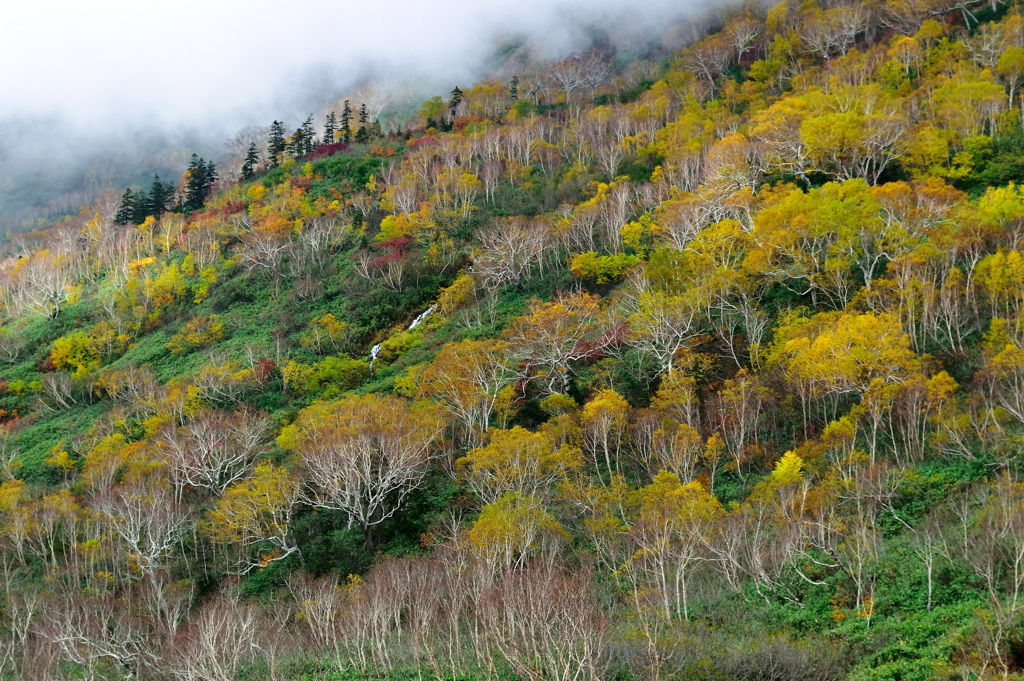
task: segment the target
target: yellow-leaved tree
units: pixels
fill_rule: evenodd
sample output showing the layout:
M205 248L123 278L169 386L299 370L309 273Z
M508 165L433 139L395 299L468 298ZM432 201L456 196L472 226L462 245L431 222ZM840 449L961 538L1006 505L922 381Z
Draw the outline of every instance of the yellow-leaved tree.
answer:
M469 543L474 553L494 572L514 569L522 566L529 557L535 555L550 556L569 539L568 534L537 498L529 495L524 496L510 492L494 503L484 507L479 518L468 532Z
M348 522L367 532L369 528L391 517L400 507L405 497L421 483L435 454L433 446L443 427L438 407L431 404L412 405L400 396L348 395L335 402L318 402L302 410L295 422L284 429L277 441L282 448L300 454L307 483L303 498L313 506L341 511L348 515Z
M459 342L446 344L431 363L417 377L418 396L432 400L442 406L451 418L457 422L470 446L480 446L482 434L490 427L492 415L499 403L502 393L522 376L510 358L508 344L498 340L464 340Z
M898 317L890 314L830 312L807 317L791 315L776 329L775 341L768 358L769 365L777 368L800 399L806 429L816 405L822 407L827 420L836 420L843 396L863 396L875 380L883 384L901 383L920 370L921 360L910 348L910 337L904 332Z
M653 590L666 622L681 616L689 619L687 577L694 566L701 560L705 545L714 523L724 512L717 498L699 482L682 483L677 475L662 470L649 485L637 491L640 508L639 516L629 532L637 548L625 565L625 573L630 577L637 606L642 608L644 596Z
M545 497L551 486L568 473L579 468L583 464L579 449L567 444L557 448L547 435L541 432L534 433L518 426L508 430L491 430L489 443L485 446L471 450L455 463L462 471L462 478L480 499L486 504L493 504L510 492L523 496Z
M171 339L167 344L168 349L174 354L182 354L194 349L214 343L224 338L224 327L223 322L218 315L196 317L187 323L177 334L173 335Z
M282 559L300 550L291 532L292 517L300 498L300 486L284 468L269 463L255 467L252 478L230 485L208 513L202 527L203 531L213 542L235 549L233 559L235 573L244 573ZM269 552L253 559L252 552L257 548L269 548Z

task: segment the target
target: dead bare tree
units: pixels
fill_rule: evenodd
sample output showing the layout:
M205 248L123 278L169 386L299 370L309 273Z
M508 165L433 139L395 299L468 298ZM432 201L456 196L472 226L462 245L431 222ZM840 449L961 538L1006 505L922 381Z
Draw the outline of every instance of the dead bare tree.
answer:
M159 652L149 630L142 621L131 612L131 602L112 595L89 597L67 586L55 596L57 601L46 606L47 615L40 624L39 633L58 649L61 658L79 666L86 679L106 678L103 671L113 664L128 678L138 678L141 671L159 661Z
M710 87L714 88L715 79L723 75L731 64L733 45L723 36L716 36L701 41L688 50L685 59L685 63L698 77L706 82Z
M535 681L554 679L558 681L590 681L602 678L608 663L606 652L609 636L608 624L592 593L591 576L587 571L570 572L560 565L542 561L515 572L507 573L486 594L479 606L481 619L489 642L509 666L521 677Z
M548 244L548 232L540 221L519 217L498 221L483 232L480 238L480 248L474 259L474 271L480 273L489 289L493 290L505 285L521 286L523 280L529 276L534 266L540 263L545 248Z
M73 405L80 404L83 399L79 384L67 371L56 371L43 376L41 392L37 395L36 402L41 411L46 412L71 409Z
M748 51L754 46L758 39L764 32L765 28L762 23L756 20L746 17L731 24L727 30L727 33L732 42L733 46L736 51L736 61L739 62Z
M606 82L613 72L612 56L607 49L602 49L594 47L588 50L579 57L581 79L591 93Z
M165 560L170 557L178 545L178 539L187 531L191 521L185 509L176 505L171 490L161 481L149 479L130 483L113 489L95 503L96 510L102 513L111 531L123 544L128 554L130 564L142 574L149 574L162 568Z
M315 579L305 575L296 575L286 583L302 619L303 627L312 645L310 650L323 654L331 654L337 656L339 652L341 629L340 621L345 593L344 589L333 576Z
M175 677L187 681L235 681L242 667L259 655L258 637L261 624L258 610L254 605L242 603L230 594L216 597L191 618L187 626L177 638L172 648L174 654L169 666Z
M157 439L157 451L168 466L174 486L176 499L180 502L185 488L189 486L206 490L215 495L221 495L227 486L247 475L252 461L261 453L271 425L266 416L246 408L235 414L209 409L205 410L179 427L167 426Z
M565 94L567 103L573 91L584 85L585 81L583 64L579 55L574 55L552 65L548 70L548 75L560 88Z

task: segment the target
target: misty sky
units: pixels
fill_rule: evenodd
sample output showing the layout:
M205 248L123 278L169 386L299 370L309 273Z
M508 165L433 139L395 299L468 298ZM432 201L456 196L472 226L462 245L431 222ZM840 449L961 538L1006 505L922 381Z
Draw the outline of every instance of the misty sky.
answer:
M264 0L3 0L0 4L0 116L30 117L59 114L86 125L132 121L197 124L213 119L252 123L255 116L282 106L312 83L342 83L365 72L367 68L395 70L415 76L470 80L482 57L500 36L518 33L540 34L553 53L571 49L573 18L590 20L605 12L618 13L682 7L680 2L609 0L451 0L431 3L394 0L359 2L316 0L292 3Z

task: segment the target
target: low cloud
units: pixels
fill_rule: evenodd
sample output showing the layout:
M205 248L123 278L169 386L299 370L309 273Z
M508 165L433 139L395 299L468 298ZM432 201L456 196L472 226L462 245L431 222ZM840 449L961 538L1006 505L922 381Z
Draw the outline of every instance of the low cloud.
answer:
M66 176L94 164L97 156L107 157L111 177L122 177L121 167L135 158L147 170L163 168L172 173L182 150L194 149L215 157L223 151L222 141L242 127L281 119L292 126L310 112L326 107L361 82L378 80L399 85L411 95L427 96L470 84L493 67L500 45L527 39L535 55L549 59L583 47L594 32L614 33L624 30L658 39L666 24L698 10L698 6L669 1L585 0L454 0L443 4L393 0L365 3L310 0L297 6L262 0L89 0L37 0L31 3L10 3L0 10L0 145L0 213L12 211L11 184L18 185L18 210L30 203L28 182L51 181L81 187L82 180Z

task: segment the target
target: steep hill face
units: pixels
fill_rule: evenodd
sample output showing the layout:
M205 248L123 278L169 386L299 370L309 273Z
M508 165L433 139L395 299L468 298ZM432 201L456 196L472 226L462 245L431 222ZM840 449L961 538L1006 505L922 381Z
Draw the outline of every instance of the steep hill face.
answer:
M277 121L224 169L197 158L177 184L158 183L16 239L0 271L0 414L1 678L200 678L835 679L1015 678L1021 670L1024 559L1024 317L1023 192L1024 22L1016 5L892 2L780 5L709 19L699 41L659 61L619 56L610 45L428 100L399 130L386 131L358 102L346 102L290 133Z

